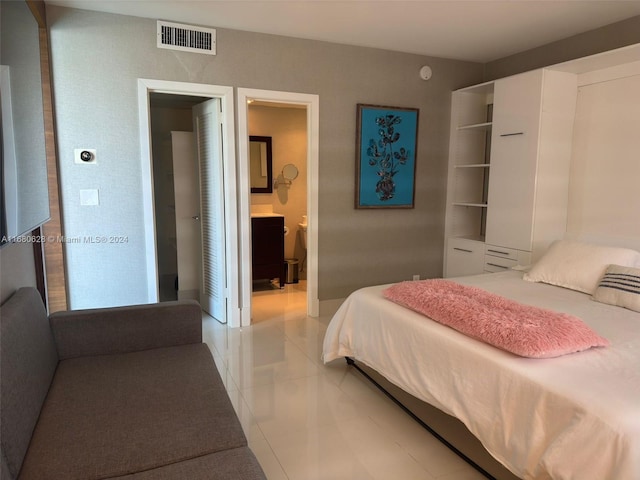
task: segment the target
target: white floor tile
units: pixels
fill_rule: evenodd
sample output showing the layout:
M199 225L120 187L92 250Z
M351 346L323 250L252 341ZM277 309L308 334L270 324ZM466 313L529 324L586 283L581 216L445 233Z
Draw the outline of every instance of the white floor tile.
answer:
M322 343L330 317L312 318L306 316L306 293L303 285L290 284L285 289L257 292L253 297L253 324L248 328L230 329L211 318L203 318L203 339L209 345L251 448L270 480L375 480L379 479L420 480L480 480L484 478L434 438L344 361L335 361L326 366L321 361Z
M291 480L334 479L352 480L357 479L379 479L428 480L433 479L425 470L397 445L387 439L382 430L367 417L358 417L346 421L325 426L311 428L268 438L273 449Z
M302 350L311 360L319 365L322 365L322 346L327 327L317 321L316 318L304 317L284 322L283 327L285 335L288 339Z
M229 392L234 391L238 389L238 388L231 375L227 367L226 363L217 353L213 352L209 344L210 349L212 352L217 369L221 377L223 383L228 393Z
M236 390L232 392L228 392L229 397L236 413L239 419L246 437L250 444L256 442L265 441L265 437L260 428L256 420L239 390Z
M278 343L258 348L242 348L234 355L228 357L227 364L228 369L237 386L241 389L270 384L308 376L317 376L320 372L320 367L312 361L295 345L291 342L284 339Z
M253 452L261 466L268 480L290 480L283 468L268 442L264 439L260 440L249 441L249 446Z
M227 328L223 331L216 330L206 341L213 346L218 354L227 362L231 358L235 358L255 349L277 349L285 342L285 336L281 325L275 324L267 324L263 323L254 326L241 328Z
M294 433L298 431L321 426L339 423L362 415L360 408L350 397L343 392L332 382L323 375L318 375L241 390L246 401L267 440L272 437L286 433Z
M465 464L461 466L460 470L447 474L437 477L437 480L486 480L486 477L468 465Z

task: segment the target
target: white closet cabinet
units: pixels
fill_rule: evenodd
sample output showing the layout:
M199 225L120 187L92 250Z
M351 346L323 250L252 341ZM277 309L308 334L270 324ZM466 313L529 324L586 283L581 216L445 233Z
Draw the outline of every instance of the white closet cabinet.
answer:
M444 275L448 277L504 270L518 264L524 265L536 260L550 242L563 236L566 226L570 157L577 90L575 74L540 69L453 92L449 168L445 230Z
M535 261L552 241L563 237L566 227L572 134L577 92L576 75L542 69L495 81L494 89L494 114L486 228L486 265L489 272ZM497 258L510 260L500 263Z
M489 170L489 154L492 124L493 82L466 88L453 92L452 97L451 132L447 195L447 211L445 219L446 237L445 241L444 270L446 276L463 276L482 272L485 254L484 237L487 203L487 193Z

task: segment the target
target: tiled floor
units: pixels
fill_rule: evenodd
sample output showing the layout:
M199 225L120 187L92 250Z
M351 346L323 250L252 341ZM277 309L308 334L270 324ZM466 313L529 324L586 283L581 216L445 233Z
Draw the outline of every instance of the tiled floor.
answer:
M204 338L209 345L249 441L250 445L270 480L366 480L371 479L418 480L479 480L484 478L452 453L342 361L324 365L320 358L323 339L330 317L311 318L306 316L306 294L303 283L287 285L284 290L264 290L253 295L253 326L240 329L229 329L209 317L204 318Z

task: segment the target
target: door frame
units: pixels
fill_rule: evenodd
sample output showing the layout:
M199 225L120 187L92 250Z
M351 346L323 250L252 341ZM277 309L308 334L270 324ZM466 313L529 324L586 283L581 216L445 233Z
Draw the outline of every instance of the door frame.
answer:
M243 88L237 88L238 145L238 178L240 259L251 259L250 230L250 186L248 154L249 135L248 120L248 100L284 103L306 106L307 116L307 213L308 217L307 238L307 315L315 317L319 316L318 281L318 193L319 171L319 95L310 94ZM250 261L240 261L239 266L242 297L241 326L248 326L251 322L252 281Z
M147 294L149 303L158 302L159 295L155 216L150 121L150 93L161 93L194 96L220 99L222 111L221 117L224 165L225 210L226 272L227 317L229 326L240 326L240 299L238 289L233 287L240 284L236 266L238 259L238 210L236 194L236 164L234 128L235 122L233 98L233 87L149 79L138 79L138 99L141 170L142 176L142 193L146 260Z

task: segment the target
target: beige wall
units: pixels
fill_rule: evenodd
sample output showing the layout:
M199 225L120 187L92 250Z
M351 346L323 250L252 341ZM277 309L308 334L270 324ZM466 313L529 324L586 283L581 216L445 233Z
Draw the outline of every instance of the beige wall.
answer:
M492 61L485 64L485 81L496 79L539 68L633 44L640 43L640 15L629 19L583 33L510 56Z
M48 6L47 13L50 29L65 230L67 236L104 235L127 235L130 242L124 245L66 245L70 297L72 308L144 302L147 295L137 103L137 78L147 78L315 94L320 98L318 286L320 300L344 297L359 287L408 279L416 273L428 278L441 275L451 90L482 81L482 64L225 29L217 29L217 56L212 56L156 49L156 22L152 20ZM408 210L354 210L356 105L360 103L420 108L415 209ZM100 162L92 170L65 160L77 145L99 149ZM101 206L91 209L79 205L77 199L81 188L100 188ZM417 73L425 63L433 67L434 77L427 83ZM90 115L83 115L91 105Z
M319 300L343 298L359 287L408 279L414 274L430 277L441 276L451 91L483 80L511 74L617 46L620 42L632 43L640 30L637 18L485 65L481 64L225 29L217 30L218 55L210 56L156 49L156 22L151 20L48 6L55 92L65 234L71 236L126 234L130 241L125 245L67 245L69 292L72 308L145 302L147 295L137 103L137 78L148 78L317 94L320 100L319 202ZM415 206L414 210L354 210L356 107L358 103L420 108ZM77 145L99 149L101 161L91 171L66 160ZM82 188L100 188L101 207L92 209L78 206L78 191ZM427 64L433 68L433 78L426 83L417 76L421 66Z

